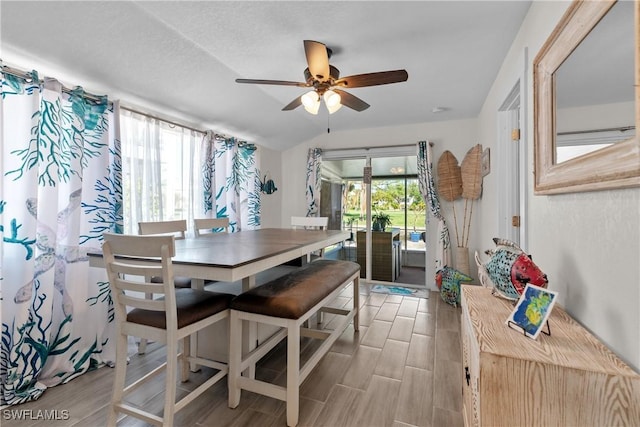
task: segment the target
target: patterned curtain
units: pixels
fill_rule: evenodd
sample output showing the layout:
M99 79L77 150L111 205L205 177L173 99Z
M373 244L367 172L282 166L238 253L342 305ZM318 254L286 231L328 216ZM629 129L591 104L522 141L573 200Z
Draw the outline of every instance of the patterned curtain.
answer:
M89 268L87 249L99 246L103 231L122 232L122 200L117 107L109 107L106 97L91 102L79 87L67 94L57 80L47 79L41 83L35 70L25 79L1 72L0 120L2 125L0 136L0 278L2 293L2 330L0 380L2 384L1 404L13 405L38 398L46 388L68 381L113 359L113 345L109 338L113 325L113 307L104 269Z
M307 217L319 215L320 205L321 181L321 157L322 151L318 148L312 148L308 150L307 164L306 185Z
M449 236L449 231L445 219L440 210L440 205L434 181L433 171L432 167L433 163L433 156L431 147L429 143L425 141L419 141L418 146L417 167L418 173L419 189L424 200L433 216L439 220L438 233L438 243L437 252L435 258L435 271L442 269L445 265L450 265L451 257L451 250Z
M255 145L240 141L234 138L226 138L216 135L212 132L207 132L202 141L202 159L201 166L203 178L203 217L228 217L231 231L249 230L259 228L260 224L260 174Z

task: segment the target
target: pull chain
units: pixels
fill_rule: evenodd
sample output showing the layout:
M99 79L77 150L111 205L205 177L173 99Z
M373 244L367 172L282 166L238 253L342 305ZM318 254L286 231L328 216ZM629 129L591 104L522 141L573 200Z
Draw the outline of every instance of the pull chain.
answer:
M327 117L327 132L329 135L330 131L330 114L328 114Z

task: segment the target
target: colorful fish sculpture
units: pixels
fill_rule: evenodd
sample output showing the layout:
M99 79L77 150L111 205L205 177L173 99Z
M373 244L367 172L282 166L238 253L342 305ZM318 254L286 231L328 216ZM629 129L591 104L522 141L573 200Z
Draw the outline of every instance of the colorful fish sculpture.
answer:
M494 238L493 240L496 245L496 249L484 251L491 258L486 262L482 262L476 251L475 258L478 269L478 277L483 286L493 288L493 292L507 299L518 300L528 283L544 288L548 286L548 278L524 251L515 243L506 239Z
M461 283L473 281L473 278L453 268L445 266L436 273L436 284L440 290L440 295L443 301L455 307L459 307L461 300L460 302Z

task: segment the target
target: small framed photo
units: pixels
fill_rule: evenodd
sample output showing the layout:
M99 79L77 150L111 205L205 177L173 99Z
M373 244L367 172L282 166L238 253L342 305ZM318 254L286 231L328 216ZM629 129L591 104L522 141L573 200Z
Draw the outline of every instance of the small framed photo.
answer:
M516 326L522 330L526 336L531 338L536 339L545 326L553 308L558 293L531 284L527 284L511 315L506 322L509 327Z
M483 150L483 151L481 159L481 166L482 178L490 173L490 148L488 147Z

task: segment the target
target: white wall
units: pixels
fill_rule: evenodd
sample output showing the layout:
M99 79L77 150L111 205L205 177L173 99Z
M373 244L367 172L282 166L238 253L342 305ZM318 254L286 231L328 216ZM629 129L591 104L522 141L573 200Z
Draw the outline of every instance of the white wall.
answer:
M632 189L543 196L533 196L533 129L532 64L536 54L568 6L569 2L534 2L487 98L478 119L480 139L491 145L496 139L496 111L517 80L523 68L524 49L528 47L527 74L527 113L525 122L528 158L528 219L529 251L538 265L549 275L549 288L559 292L559 302L570 314L636 370L640 369L640 267L640 189ZM481 203L480 230L486 247L490 246L490 239L497 230L492 216L496 210L497 196L492 194L486 185ZM484 181L495 179L494 170Z
M274 181L277 191L271 194L261 194L261 228L278 228L281 226L280 221L281 209L283 196L282 185L282 173L281 152L268 149L258 145L258 151L260 159L261 180L263 180L265 174L269 174L270 178Z

